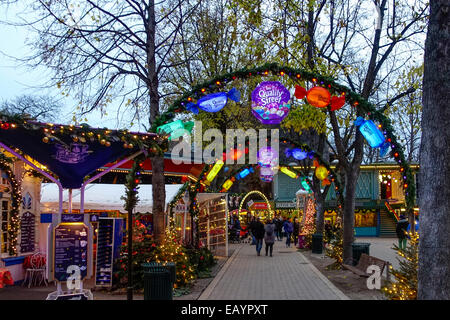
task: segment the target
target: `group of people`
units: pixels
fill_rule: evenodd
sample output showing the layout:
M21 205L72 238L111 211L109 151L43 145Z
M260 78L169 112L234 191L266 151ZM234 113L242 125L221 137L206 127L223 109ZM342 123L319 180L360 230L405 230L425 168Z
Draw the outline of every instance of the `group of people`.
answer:
M265 224L262 222L260 217L253 217L249 225L249 229L252 240L252 244L256 244L256 251L258 256L260 256L264 240L265 246L265 255L273 257L273 247L276 240L282 241L284 236L286 236L286 247L291 247L291 238L294 237L294 243L296 243L300 229L300 225L297 218L295 218L293 223L290 218L286 219L276 218L266 220Z

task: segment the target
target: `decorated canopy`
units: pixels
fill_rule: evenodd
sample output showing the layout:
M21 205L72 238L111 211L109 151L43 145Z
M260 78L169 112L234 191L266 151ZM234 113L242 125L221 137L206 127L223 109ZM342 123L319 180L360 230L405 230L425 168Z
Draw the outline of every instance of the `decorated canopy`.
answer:
M157 134L130 133L126 131L118 131L103 129L95 129L88 126L67 126L41 123L30 121L25 122L3 120L0 132L0 142L13 149L29 156L45 166L59 178L63 188L74 189L80 188L85 177L106 164L133 153L143 148L148 148L151 144L156 145L155 139Z

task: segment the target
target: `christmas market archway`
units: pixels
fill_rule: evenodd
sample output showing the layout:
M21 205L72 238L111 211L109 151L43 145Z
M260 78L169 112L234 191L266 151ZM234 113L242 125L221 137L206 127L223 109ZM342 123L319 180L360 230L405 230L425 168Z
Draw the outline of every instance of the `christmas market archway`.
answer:
M152 132L157 132L157 128L173 120L176 113L187 111L191 103L204 97L208 94L216 92L237 79L243 80L255 77L263 77L273 76L288 77L295 83L302 81L307 81L312 83L316 88L321 87L334 94L338 94L335 98L340 99L351 106L357 108L366 116L371 120L377 121L384 134L386 142L391 148L391 154L395 161L400 165L403 176L403 188L405 192L406 207L408 211L413 210L415 199L415 185L412 171L406 159L401 145L396 138L390 119L384 115L382 111L376 109L375 106L358 94L347 87L336 82L333 78L324 76L320 74L304 70L283 66L279 66L276 62L253 68L247 68L222 74L195 86L189 91L185 93L178 99L163 113L154 121L150 130ZM334 111L329 104L326 108L331 111ZM315 93L310 97L313 100ZM337 176L335 182L339 180Z
M254 194L261 196L267 205L269 214L269 218L273 218L273 212L269 202L267 198L262 192L255 190L248 192L241 201L238 211L238 217L241 221L240 215L241 211L246 199L251 195Z

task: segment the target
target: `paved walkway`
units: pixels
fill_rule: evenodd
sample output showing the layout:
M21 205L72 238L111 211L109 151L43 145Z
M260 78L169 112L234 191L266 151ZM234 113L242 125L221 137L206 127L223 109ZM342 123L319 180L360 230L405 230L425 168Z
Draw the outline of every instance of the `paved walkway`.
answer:
M398 238L386 238L364 237L356 237L354 242L361 242L370 243L369 249L370 255L386 261L389 261L394 268L396 269L400 268L399 259L401 259L396 250L392 249L394 244L398 245Z
M349 299L322 274L299 252L294 248L285 248L284 243L277 241L274 246L273 257L266 257L263 246L262 256L256 256L255 245L242 244L233 254L215 278L198 299L201 300L345 300Z

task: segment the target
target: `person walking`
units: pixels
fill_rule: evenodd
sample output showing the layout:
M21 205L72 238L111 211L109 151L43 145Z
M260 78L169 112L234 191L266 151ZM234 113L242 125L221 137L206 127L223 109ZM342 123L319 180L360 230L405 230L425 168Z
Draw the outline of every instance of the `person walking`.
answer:
M275 241L275 226L273 222L270 219L266 221L266 224L264 228L265 230L264 240L265 244L265 255L267 256L270 250L270 257L272 257L273 250L273 246Z
M294 246L296 246L298 242L298 238L300 231L300 223L298 222L298 218L296 218L294 219L293 228L293 234Z
M257 217L257 218L254 231L256 233L254 233L256 241L256 248L257 256L260 256L260 252L262 248L262 245L265 233L264 224L260 221L260 217Z
M407 229L409 225L408 219L406 219L404 215L400 215L400 220L397 222L396 231L398 239L398 246L400 250L402 250L406 249L407 239Z
M252 241L250 245L256 245L256 239L254 235L255 233L256 220L254 216L252 216L251 221L249 225L249 229L251 237L252 237Z
M278 241L282 241L282 227L283 221L282 223L281 217L277 217L275 221L275 230L277 238Z
M285 233L286 233L286 247L289 247L290 249L291 238L293 230L293 225L290 218L288 218L284 223L283 225Z

